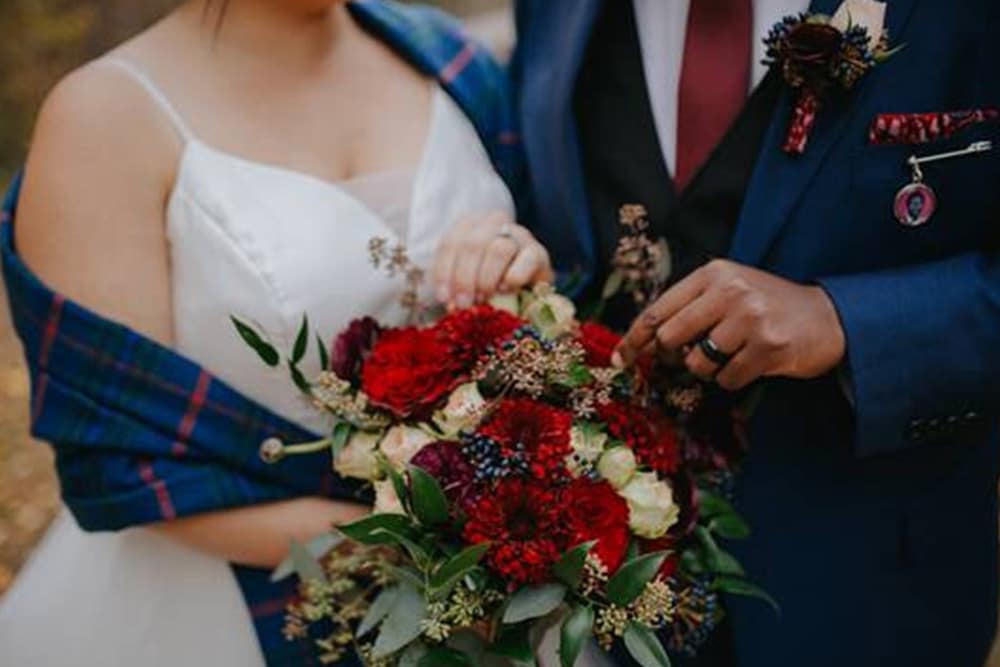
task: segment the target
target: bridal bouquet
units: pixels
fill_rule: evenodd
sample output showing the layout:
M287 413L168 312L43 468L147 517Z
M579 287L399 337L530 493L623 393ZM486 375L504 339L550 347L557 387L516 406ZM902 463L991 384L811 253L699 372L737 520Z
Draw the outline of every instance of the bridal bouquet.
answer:
M301 578L300 597L288 610L286 633L291 637L314 636L324 662L334 663L353 651L368 665L419 666L533 664L537 641L544 631L558 626L560 664L570 667L592 639L606 651L619 641L643 667L669 666L668 652L694 654L720 620L719 592L767 597L747 579L738 561L718 545L717 538L745 538L750 530L725 499L731 458L724 451L738 449L738 426L728 413L715 413L700 384L684 377L664 377L650 360L631 369L614 369L610 359L619 337L599 324L578 322L572 302L544 285L479 306L451 312L429 325L390 329L367 317L353 322L322 355L324 371L310 382L296 369L311 335L305 322L288 364L300 389L336 422L329 438L310 444L264 443L261 456L276 464L287 455L329 448L338 474L371 482L375 513L338 529L316 549L296 545L289 563ZM271 362L278 355L245 325L238 324L246 341Z

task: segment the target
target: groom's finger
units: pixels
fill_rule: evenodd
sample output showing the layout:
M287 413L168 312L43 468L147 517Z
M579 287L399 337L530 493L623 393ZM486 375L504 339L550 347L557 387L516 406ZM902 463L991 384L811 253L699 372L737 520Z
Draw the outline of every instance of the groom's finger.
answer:
M659 345L665 349L677 349L696 341L722 321L726 313L726 303L721 293L717 290L710 290L703 293L661 324L656 334Z
M646 309L635 321L618 346L615 357L623 365L631 365L644 347L655 339L659 327L685 306L700 296L704 290L707 282L704 275L696 272L664 293L660 298Z
M764 358L754 346L748 345L731 359L724 368L719 371L715 378L718 385L729 391L738 391L749 385L763 374L765 367Z
M746 334L739 320L734 318L726 318L711 330L708 337L719 351L731 359L721 368L717 362L709 359L699 345L692 345L684 360L686 367L694 374L704 378L710 378L724 370L738 355L746 344Z

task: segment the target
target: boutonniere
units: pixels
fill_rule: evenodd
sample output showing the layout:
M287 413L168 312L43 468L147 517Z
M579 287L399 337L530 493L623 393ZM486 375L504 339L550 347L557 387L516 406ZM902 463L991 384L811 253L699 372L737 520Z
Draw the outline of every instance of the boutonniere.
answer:
M885 3L872 0L846 0L834 16L806 13L787 17L777 23L765 39L767 50L765 65L779 68L787 85L797 93L791 122L783 149L787 154L800 155L804 153L825 98L835 90L850 91L864 76L899 50L890 48L888 35L884 27Z

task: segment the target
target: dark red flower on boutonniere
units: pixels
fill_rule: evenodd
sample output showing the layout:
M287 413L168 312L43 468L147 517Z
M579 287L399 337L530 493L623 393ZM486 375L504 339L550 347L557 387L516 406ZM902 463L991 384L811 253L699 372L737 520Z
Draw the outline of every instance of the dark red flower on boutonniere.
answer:
M381 331L380 325L370 316L352 321L344 331L335 339L331 348L329 370L342 379L356 385L360 382L360 376L365 361L377 341Z
M450 346L439 338L433 330L406 328L383 332L362 369L362 388L374 405L390 411L399 418L426 418L440 401L456 386L464 380L456 367Z
M764 41L767 48L766 64L779 69L787 85L796 91L797 95L790 125L783 150L792 155L802 155L805 151L824 101L833 89L849 91L873 68L893 55L894 51L889 49L887 36L884 32L873 41L867 28L861 25L850 25L843 30L834 25L830 17L818 14L801 14L787 17L777 23Z
M506 311L486 305L454 311L443 318L435 328L452 349L456 359L463 366L470 367L484 355L489 347L499 345L512 336L517 329L524 325L525 321Z
M614 573L623 562L629 545L629 509L625 500L606 482L580 478L569 485L564 492L565 503L570 514L569 525L572 532L573 545L582 544L594 540L598 541L591 552L598 557L610 573Z
M468 505L469 520L464 527L463 536L468 544L492 543L485 559L487 566L503 578L512 591L524 584L539 584L552 579L552 567L570 545L571 534L566 519L565 504L557 490L550 485L520 478L502 480L491 493L484 493Z

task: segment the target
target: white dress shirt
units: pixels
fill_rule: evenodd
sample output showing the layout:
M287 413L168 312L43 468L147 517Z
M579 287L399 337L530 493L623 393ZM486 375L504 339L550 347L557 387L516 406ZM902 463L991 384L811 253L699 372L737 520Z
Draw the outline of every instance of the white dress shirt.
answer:
M668 169L673 172L676 164L678 96L688 17L689 0L633 0L643 63L653 115L662 152ZM756 86L767 72L761 61L765 55L763 39L774 24L785 16L807 11L810 0L754 0L754 49L752 67L752 87Z

